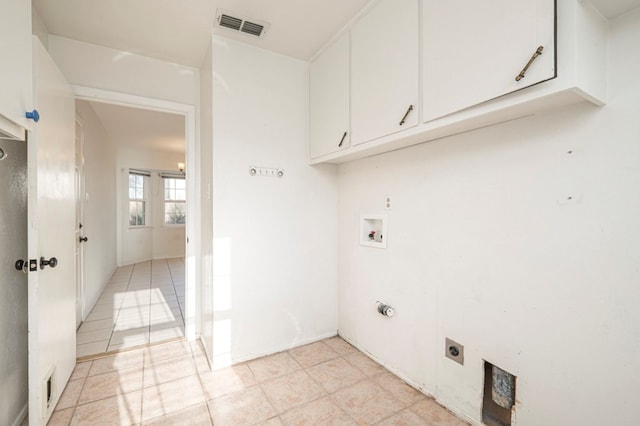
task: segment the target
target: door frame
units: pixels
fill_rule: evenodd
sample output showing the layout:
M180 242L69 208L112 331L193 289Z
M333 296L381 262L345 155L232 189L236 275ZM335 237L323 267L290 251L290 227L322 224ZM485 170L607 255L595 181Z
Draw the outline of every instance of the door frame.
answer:
M85 268L84 244L79 240L83 235L83 231L80 224L84 226L85 218L85 197L86 189L84 164L85 166L84 145L84 128L82 120L76 110L75 123L76 173L76 236L75 234L76 254L76 327L79 327L84 319L85 308L84 291L84 266Z
M84 86L72 85L77 100L97 102L169 113L179 114L185 116L185 153L187 166L185 172L188 184L187 189L187 214L185 228L185 337L189 340L194 340L200 335L201 325L201 316L199 299L201 292L200 275L201 255L200 232L201 226L200 201L200 173L198 161L200 150L197 128L197 109L195 105L181 103L116 92Z

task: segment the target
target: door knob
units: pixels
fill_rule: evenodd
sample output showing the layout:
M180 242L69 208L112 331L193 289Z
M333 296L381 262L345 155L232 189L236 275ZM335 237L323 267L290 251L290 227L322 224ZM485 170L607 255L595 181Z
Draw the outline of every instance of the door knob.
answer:
M85 242L89 241L88 240L88 237L84 236L84 238L82 235L80 238L79 236L79 241L80 243Z
M16 270L26 272L25 267L27 265L27 261L20 259L16 261L14 266Z
M43 257L41 257L40 260L40 268L41 270L45 268L47 266L51 266L49 267L54 268L57 266L58 262L56 258L54 257L53 257L48 260L47 260Z

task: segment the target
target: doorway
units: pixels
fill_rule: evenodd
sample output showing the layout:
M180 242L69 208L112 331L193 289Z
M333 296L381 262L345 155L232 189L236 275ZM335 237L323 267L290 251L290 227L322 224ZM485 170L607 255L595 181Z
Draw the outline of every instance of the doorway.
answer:
M165 118L159 121L165 122L178 117L182 125L181 131L183 150L180 158L174 156L160 164L142 160L159 160L158 150L138 150L138 154L133 153L134 149L128 149L126 153L115 154L114 175L116 190L113 216L115 216L118 253L116 264L118 269L108 283L119 281L118 285L109 287L112 291L118 286L122 298L159 301L152 298L171 299L161 288L150 286L151 292L145 290L143 297L136 287L142 285L136 277L145 276L145 271L164 280L165 290L170 287L177 291L176 298L179 306L168 306L169 310L176 307L184 318L184 336L191 340L196 336L195 287L195 256L193 231L196 225L194 219L196 185L194 167L189 167L193 153L195 126L193 106L184 105L83 88L75 88L78 102L90 101L107 132L110 128L109 121L114 118L113 112L119 108L134 114L136 110L144 115L163 114ZM176 221L175 211L170 216L172 223L161 223L166 213L162 207L169 204L165 198L165 182L181 178L188 182L184 203L187 207L185 223L182 227L182 234L175 231L181 226ZM147 207L145 223L134 224L130 222L130 204L134 204L129 195L130 189L128 184L131 172L146 174L141 180L146 180L148 197L145 201ZM88 259L90 251L102 242L94 237L95 229L90 227L90 212L88 207L100 193L85 191L79 200L85 202L86 226L84 235L90 240L85 246ZM149 252L151 239L161 240L165 236L165 242L179 238L181 245L182 253L166 252L168 244L162 244ZM84 314L85 320L96 320L96 316L91 317L91 308L101 301L100 295L89 296L85 290L86 300ZM127 296L121 280L128 274L131 293ZM126 125L134 136L139 136L130 120ZM162 127L162 122L148 123L148 128ZM92 166L87 156L86 169L91 170ZM86 286L90 286L89 279L85 275ZM87 177L87 189L92 185ZM158 144L167 144L166 139ZM171 205L175 209L175 198ZM183 163L181 171L178 163Z

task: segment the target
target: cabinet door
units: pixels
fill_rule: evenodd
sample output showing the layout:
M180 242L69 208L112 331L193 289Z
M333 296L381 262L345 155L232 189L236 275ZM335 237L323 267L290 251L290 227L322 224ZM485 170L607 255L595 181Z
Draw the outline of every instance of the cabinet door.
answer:
M30 126L25 117L25 112L32 109L33 97L31 15L31 2L23 0L9 0L3 2L0 20L0 114L0 132L4 131L15 137L16 127L26 127ZM10 121L8 124L3 118ZM22 131L20 137L24 137Z
M489 0L485 1L469 0L423 0L423 118L426 122L552 78L556 77L555 24L555 0ZM532 60L522 78L516 79L539 48L542 47L541 54Z
M341 37L310 64L310 137L309 154L311 159L348 148L350 144L349 125L349 34L347 33Z
M419 0L381 0L364 16L355 24L352 30L351 117L352 141L354 145L397 132L418 125L419 76Z

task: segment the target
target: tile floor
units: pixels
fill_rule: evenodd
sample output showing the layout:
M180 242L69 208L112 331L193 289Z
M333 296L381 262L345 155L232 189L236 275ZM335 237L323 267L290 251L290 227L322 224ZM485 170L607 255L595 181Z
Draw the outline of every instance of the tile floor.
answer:
M184 259L176 258L150 261L118 268L106 286L93 309L79 328L77 334L77 358L176 338L184 337Z
M265 425L407 425L458 426L467 425L432 400L409 386L338 337L322 341L212 372L198 343L181 340L132 350L77 364L73 374L48 425L214 425L218 426Z

